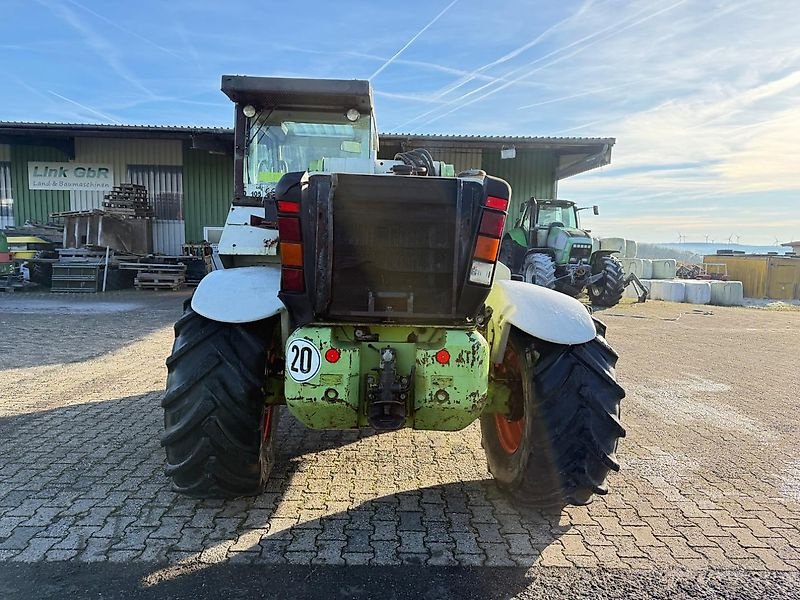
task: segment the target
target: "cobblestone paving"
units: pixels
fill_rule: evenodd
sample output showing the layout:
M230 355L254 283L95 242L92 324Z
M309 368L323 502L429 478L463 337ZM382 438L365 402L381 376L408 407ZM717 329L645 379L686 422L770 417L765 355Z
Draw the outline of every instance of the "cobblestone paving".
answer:
M496 488L487 472L477 424L459 433L397 432L317 432L304 429L284 410L279 428L279 460L265 494L255 498L226 501L190 499L173 494L163 474L163 453L158 442L162 416L159 401L165 375L163 362L171 343L171 323L180 308L174 296L155 294L144 303L141 296L119 296L123 311L48 315L38 343L58 351L48 364L6 367L0 401L0 561L168 561L183 565L221 562L372 565L413 564L439 565L721 569L797 571L800 567L800 472L797 367L789 352L800 328L800 314L738 309L681 313L686 307L661 303L622 307L606 312L610 340L622 354L619 373L630 394L622 406L628 434L619 453L623 469L610 480L611 493L587 507L570 507L556 514L514 507ZM112 352L104 339L97 357L84 349L73 363L63 354L71 331L104 331L145 320L149 327L141 339L123 335ZM30 325L42 316L0 298L4 341L23 336L31 343ZM746 364L735 352L747 348Z

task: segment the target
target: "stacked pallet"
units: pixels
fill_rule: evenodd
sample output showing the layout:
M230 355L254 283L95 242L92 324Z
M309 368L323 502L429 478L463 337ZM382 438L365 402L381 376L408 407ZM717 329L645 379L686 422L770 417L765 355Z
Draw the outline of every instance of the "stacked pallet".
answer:
M166 289L175 291L184 287L186 283L186 265L162 262L153 262L149 263L145 262L126 262L120 264L120 269L125 270L134 270L137 272L134 281L134 285L137 289L144 290L153 290Z
M145 289L156 290L161 289L178 290L184 287L186 281L185 277L186 265L178 265L158 264L156 265L145 265L148 270L139 270L134 282L135 287L140 290Z
M143 185L125 183L114 187L112 190L104 195L103 206L104 213L120 218L152 218L154 213L149 202L147 189Z

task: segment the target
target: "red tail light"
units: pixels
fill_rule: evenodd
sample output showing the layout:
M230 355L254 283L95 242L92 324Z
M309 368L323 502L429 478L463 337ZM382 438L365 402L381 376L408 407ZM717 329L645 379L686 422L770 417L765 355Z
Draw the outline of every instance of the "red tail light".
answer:
M484 210L480 226L480 233L490 236L501 238L503 233L504 225L506 217L505 214L496 211Z
M278 212L283 213L299 213L299 204L294 202L285 201L279 200L277 203L277 208Z
M283 291L294 292L305 292L304 277L304 273L302 269L289 268L284 266L281 272L281 288Z
M281 200L277 200L278 214L278 225L280 244L280 253L282 266L281 277L281 290L287 292L301 293L305 291L305 287L303 265L304 267L301 223L299 217L299 203Z
M506 211L509 203L508 199L492 196L487 196L481 216L480 226L473 253L473 259L470 271L469 282L481 285L491 285L495 265L498 255L506 218Z
M507 211L509 201L510 200L492 196L488 196L486 200L485 205L487 208L491 208L503 211Z
M278 226L281 242L301 242L301 231L299 218L291 217L278 217Z

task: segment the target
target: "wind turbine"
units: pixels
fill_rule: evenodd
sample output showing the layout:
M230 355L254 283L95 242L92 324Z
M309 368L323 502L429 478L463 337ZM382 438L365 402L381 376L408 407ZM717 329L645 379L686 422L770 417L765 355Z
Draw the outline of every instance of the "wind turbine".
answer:
M706 244L710 243L709 242L709 238L710 236L706 234L705 237Z
M731 234L728 238L728 243L730 244L732 243L732 239L734 236L734 234Z
M736 239L736 244L739 245L740 235L736 234L734 234L734 235Z

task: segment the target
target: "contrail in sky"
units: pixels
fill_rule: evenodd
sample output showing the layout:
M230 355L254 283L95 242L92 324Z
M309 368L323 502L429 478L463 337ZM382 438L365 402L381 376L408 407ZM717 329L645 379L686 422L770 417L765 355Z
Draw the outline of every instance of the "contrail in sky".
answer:
M48 90L48 93L74 105L79 107L104 119L112 122L116 124L121 125L122 123L118 120L108 115L76 101L66 97L51 90Z
M594 0L588 0L579 8L577 12L552 25L542 32L532 40L523 45L518 47L499 58L476 69L465 76L459 81L446 88L436 95L440 98L467 84L488 69L502 64L514 58L540 43L541 41L546 39L566 23L575 20L586 12L594 2ZM492 83L497 82L498 78L491 77Z
M448 5L429 22L416 34L397 52L390 58L369 77L370 81L378 75L384 70L398 57L418 38L429 28L441 18L452 6L458 2L458 0L452 0Z
M460 97L452 102L456 106L426 122L430 123L503 90L535 73L576 54L595 44L601 40L597 40L578 48L570 54L555 59L531 71L525 73L481 95L466 102L460 102L491 85L487 84ZM686 2L688 0L679 0L679 1L637 20L619 27L624 21L608 27L587 36L562 48L555 50L525 66L530 66L576 45L610 31L614 29L614 34L618 34L666 12Z
M86 6L74 0L63 0L66 2L92 15L110 25L125 33L141 40L159 50L185 61L185 57L169 49L138 33L123 26L118 22L108 18L98 13Z

